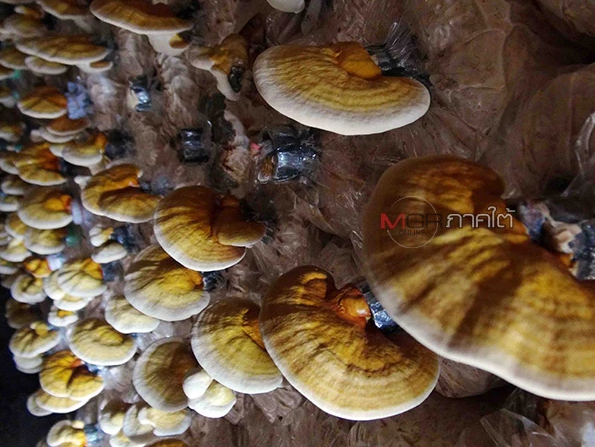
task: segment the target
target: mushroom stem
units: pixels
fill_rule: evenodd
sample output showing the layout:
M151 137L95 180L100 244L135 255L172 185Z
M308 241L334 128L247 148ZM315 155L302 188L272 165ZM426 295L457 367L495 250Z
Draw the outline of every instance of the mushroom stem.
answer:
M157 34L153 35L148 35L148 38L152 46L155 51L169 56L178 56L184 52L188 48L189 44L182 39L178 34L170 35L172 34Z
M359 289L352 285L348 285L340 289L331 292L328 298L331 305L337 312L344 319L355 324L362 329L366 326L368 320L371 316L371 312L369 307L365 298Z

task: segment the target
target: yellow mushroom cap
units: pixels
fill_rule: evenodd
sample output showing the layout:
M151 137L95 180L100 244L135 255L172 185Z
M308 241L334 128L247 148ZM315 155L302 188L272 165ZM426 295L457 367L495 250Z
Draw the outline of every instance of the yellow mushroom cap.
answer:
M364 251L369 281L379 301L393 319L419 341L444 357L491 372L532 393L553 399L572 400L592 400L595 396L595 288L574 278L558 258L532 243L520 222L501 217L507 213L504 201L500 197L504 190L503 182L493 170L454 157L437 156L406 160L392 167L382 176L365 211L364 226ZM396 210L405 213L430 213L443 215L443 226L432 223L426 226L426 233L396 240L401 244L419 246L409 250L391 240L391 230L380 228L381 213L390 213ZM466 215L465 221L447 227L447 215ZM476 228L472 228L469 215L483 215ZM421 198L413 201L396 201L407 195ZM495 224L504 222L503 226L487 225L493 211Z
M221 270L232 266L242 260L246 252L246 247L250 247L261 240L266 230L262 224L254 222L247 222L243 219L238 200L232 196L218 197L211 189L201 186L190 186L175 190L160 201L154 213L154 232L159 243L170 256L186 267L198 271L208 271Z
M60 160L51 152L49 143L45 142L35 144L32 144L26 147L14 157L13 162L18 171L18 176L23 180L28 183L41 186L50 186L62 184L68 180L60 172Z
M20 196L8 195L0 195L0 212L13 212L18 210L20 202Z
M254 80L259 92L268 104L279 112L305 125L345 135L376 134L407 125L422 117L428 110L430 103L430 94L424 85L414 79L397 77L385 77L364 48L356 42L344 42L325 46L309 46L281 45L270 48L258 57L254 65Z
M296 14L300 12L304 9L305 5L305 0L267 0L268 3L274 8L283 12L292 13Z
M17 277L11 286L11 296L18 302L29 304L35 304L41 302L45 299L45 294L42 287L44 281L40 278L36 278L29 274L23 273Z
M23 266L24 270L36 278L44 278L48 276L51 272L50 266L48 260L44 257L37 256L33 256L23 261Z
M177 439L167 439L163 440L159 440L153 443L147 445L147 447L190 447L184 441Z
M191 413L186 409L174 412L166 412L150 407L142 407L138 413L138 419L141 424L153 427L153 434L157 436L170 436L184 433L189 428L191 421Z
M106 243L100 247L92 254L91 258L96 262L100 264L105 264L117 261L125 258L128 254L124 246L116 241L111 241Z
M83 18L88 15L88 10L84 7L76 0L38 0L38 3L44 11L62 20L75 19Z
M39 57L35 56L29 56L25 59L25 63L28 69L35 73L45 75L59 75L64 73L68 70L68 66L55 62L48 61Z
M43 363L43 357L39 356L28 358L17 356L13 356L14 362L18 370L27 373L36 374L41 371Z
M41 417L46 416L52 414L52 412L39 407L36 401L36 393L34 393L30 395L29 396L26 403L27 408L30 414L37 417Z
M57 229L65 227L72 222L71 205L72 197L58 189L50 188L36 188L36 190L26 196L22 202L18 214L19 218L28 226L36 229L43 230Z
M67 350L63 350L55 353L45 359L43 366L39 374L39 379L41 387L45 392L54 396L79 400L88 400L97 395L104 389L105 384L102 378L96 374L91 372L84 363L71 352Z
M99 225L96 225L89 230L89 237L91 244L95 247L99 247L109 241L111 236L114 231L113 227L103 227Z
M102 294L107 288L103 281L103 274L101 266L89 258L83 258L65 263L57 272L57 282L59 287L65 292L74 296L84 298L91 298Z
M152 425L142 424L139 420L139 412L144 408L148 407L145 403L139 402L129 407L125 414L121 434L123 434L126 439L118 439L116 445L131 446L143 446L147 443L153 441L156 437L153 432L154 428Z
M57 330L52 330L47 324L42 321L37 321L32 323L27 327L22 328L15 332L11 338L9 344L10 351L16 356L31 358L38 356L57 346L60 340L60 334Z
M19 14L13 14L3 21L0 27L3 33L10 34L8 35L23 38L28 38L42 35L47 32L47 30L42 22L37 18Z
M87 444L87 437L85 434L85 423L81 421L61 421L54 424L48 433L46 441L49 447L61 447L66 445L70 447L85 447Z
M78 357L84 361L94 365L107 366L112 366L124 364L133 357L136 351L137 347L136 341L130 335L121 334L103 320L95 318L88 318L77 323L74 327L70 335L69 342L69 346L72 352Z
M211 377L227 387L239 392L251 394L270 392L281 385L283 378L281 373L265 350L258 324L259 306L248 300L237 299L221 300L212 304L199 314L193 329L191 341L193 351L199 363Z
M139 188L135 187L130 187L123 189L106 193L102 195L99 201L99 207L103 216L107 217L120 222L133 223L140 223L147 222L151 220L156 207L161 197L159 197L143 191Z
M69 65L87 64L102 60L108 55L109 51L107 48L92 43L92 36L86 35L69 35L63 36L60 35L48 37L48 36L23 40L16 43L16 47L22 52L32 56L36 56L48 61Z
M66 293L60 286L58 280L59 280L60 270L56 270L50 274L47 278L44 279L43 288L48 297L54 301L54 306L63 311L77 311L86 307L93 298L94 297L77 297Z
M47 118L45 119L57 118L67 113L67 98L55 87L43 86L34 89L25 95L17 102L17 106L22 113L33 118Z
M189 30L193 27L192 23L175 16L168 5L161 3L152 4L144 0L94 0L90 6L91 13L102 21L138 34L147 35L153 47L156 51L171 55L179 54L187 48L189 43L184 41L177 33Z
M107 144L107 139L103 133L97 133L85 141L81 142L71 142L65 146L62 152L62 158L73 165L88 167L93 166L101 162L103 159L105 148Z
M5 152L0 154L0 167L4 172L15 175L18 175L18 168L14 165L14 161L19 154L15 152Z
M64 310L57 308L54 304L48 314L48 323L54 326L59 327L65 327L76 322L79 318L77 313L72 311Z
M27 69L25 62L26 55L18 50L14 47L4 47L0 52L0 65L5 67L17 70Z
M111 167L92 176L86 183L82 189L81 194L81 200L84 207L90 212L97 215L102 216L103 212L100 205L100 201L104 195L120 190L124 190L130 187L135 188L139 188L139 177L142 173L140 169L133 165L129 164L124 164Z
M110 447L142 447L146 444L135 442L133 441L126 436L123 431L119 431L117 434L113 435L109 438L109 443Z
M330 274L316 267L304 266L292 270L275 281L268 291L263 301L260 316L260 328L266 349L287 380L310 401L329 414L353 420L369 420L391 416L409 410L424 401L433 389L438 377L438 357L403 332L390 341L368 320L370 311L363 295L351 285L337 290Z
M137 310L122 296L115 296L110 299L106 305L105 310L105 318L108 323L121 333L146 333L151 332L156 329L160 322L159 320L146 315Z
M33 398L36 405L41 408L50 412L63 414L72 412L84 406L89 401L81 400L72 400L74 399L56 397L49 394L40 389L35 393Z
M202 416L210 418L220 418L226 415L236 403L236 397L234 391L214 380L203 370L198 368L187 373L183 386L184 391L189 400L188 406Z
M29 228L25 234L24 239L24 244L27 249L34 253L41 255L49 255L62 252L66 245L65 243L65 239L67 235L67 230L63 228L52 230L40 230L32 228Z
M9 242L7 246L0 247L0 258L10 262L18 263L23 261L27 258L32 254L24 245L23 240L15 238Z
M44 279L43 284L43 289L49 298L53 300L58 300L63 298L66 294L66 292L62 290L58 283L58 278L59 270L55 270L46 278Z
M11 275L17 272L19 268L19 264L10 262L3 259L0 259L0 275Z
M151 406L159 410L167 412L175 412L186 408L188 401L183 389L183 384L186 373L198 365L189 347L179 338L169 338L156 341L143 352L136 363L133 374L133 383L136 390L143 399Z
M20 303L10 297L6 302L5 315L9 326L14 329L20 329L24 327L27 327L32 323L39 320L39 316L35 310L31 305L24 303Z
M125 415L130 405L118 399L113 399L100 409L98 422L101 430L105 433L111 435L115 435L121 431L123 424Z
M38 134L40 138L49 143L60 144L64 144L73 140L77 135L69 135L59 136L52 133L47 130L47 128L42 127L38 129ZM48 151L49 149L53 156L54 154L48 147Z
M134 259L128 269L124 283L124 294L129 303L144 314L166 321L177 321L185 319L200 312L208 305L209 299L208 295L205 291L202 276L197 272L184 267L173 259L158 245L152 245L140 252Z
M7 216L5 223L5 229L7 233L11 236L16 239L22 240L24 237L29 227L20 219L17 213L12 213Z
M8 175L3 180L0 187L3 193L7 194L18 195L25 195L31 187L16 175Z
M2 122L4 123L0 123L0 138L10 142L16 142L20 139L24 132L24 128L23 123L10 124Z

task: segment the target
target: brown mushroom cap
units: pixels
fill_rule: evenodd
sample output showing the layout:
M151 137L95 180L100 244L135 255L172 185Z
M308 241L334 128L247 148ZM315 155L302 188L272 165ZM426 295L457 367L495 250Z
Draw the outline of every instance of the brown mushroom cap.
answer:
M36 357L48 351L58 345L60 341L60 335L59 331L53 330L43 321L35 321L28 326L20 329L14 333L9 342L9 349L14 355L26 358L31 358Z
M66 145L62 153L62 157L68 162L77 166L81 166L88 167L96 165L102 161L107 143L107 139L103 133L97 133L85 141L81 142L72 142Z
M88 10L84 7L76 0L37 0L39 4L44 11L62 20L72 19L72 20L84 18L88 15Z
M36 56L28 56L25 60L26 67L36 74L49 75L59 75L64 73L68 70L68 66L55 62L51 62Z
M241 299L227 299L212 304L199 314L194 326L191 341L193 351L202 368L214 379L231 389L239 392L251 394L270 392L281 385L283 378L281 373L265 350L258 324L259 306L250 301Z
M368 420L391 416L409 410L424 401L433 389L438 377L438 357L402 331L393 340L389 340L368 320L370 311L365 299L359 290L350 285L337 290L330 274L316 267L304 266L292 270L275 281L264 298L260 315L260 328L267 351L286 379L309 400L327 413L352 420Z
M27 38L44 35L47 31L47 30L42 22L37 18L19 14L13 14L2 22L0 26L2 34L7 34L12 37L23 38Z
M18 50L14 47L4 47L0 52L0 65L11 69L20 70L27 69L25 62L26 55Z
M505 188L498 175L490 169L454 157L436 156L405 160L392 167L382 176L365 211L364 226L364 250L369 281L379 301L394 320L422 343L444 357L489 371L532 393L555 399L572 400L592 400L595 396L595 288L574 278L556 257L532 243L520 222L504 218L501 228L487 223L493 211L495 225L507 211L501 196ZM395 211L407 214L430 213L443 216L443 225L439 226L434 222L425 227L425 232L392 239L397 232L380 228L381 212L393 220ZM465 215L464 222L447 227L446 215ZM473 228L469 215L484 215ZM407 196L416 196L418 200L398 201ZM401 245L419 247L408 250Z
M154 232L159 243L170 256L186 267L198 271L208 271L221 270L232 266L242 260L246 252L246 247L250 247L260 241L267 230L261 223L244 221L237 198L230 196L218 197L211 189L200 186L191 186L177 189L162 199L155 210L154 219Z
M17 103L17 106L22 113L33 118L57 118L67 113L67 102L66 97L55 87L43 86L34 89L21 98Z
M36 56L48 61L69 65L87 64L99 61L105 58L110 53L107 48L92 43L92 36L86 35L73 35L59 36L47 36L23 40L16 43L16 47L22 52L32 56Z
M19 218L28 226L36 229L43 230L59 229L65 227L72 222L71 205L72 198L58 189L50 188L36 188L36 190L30 193L24 198L18 211Z
M88 400L97 395L104 389L105 384L102 378L96 374L91 372L84 363L71 352L67 350L55 352L45 360L43 366L39 374L39 379L41 387L45 392L54 396L79 400Z
M186 373L198 366L193 354L187 345L179 338L169 338L156 341L143 352L139 358L133 372L133 384L140 396L151 406L161 411L170 412L179 411L187 407L188 400L183 390L183 384Z
M69 346L72 352L78 357L84 361L94 365L107 366L112 366L124 364L132 358L136 352L137 346L136 341L129 335L121 334L103 320L95 318L88 318L77 323L71 333L69 339Z
M381 133L410 124L423 116L428 110L430 103L430 94L424 85L411 78L383 76L381 70L361 44L353 42L342 42L324 46L281 45L270 48L258 56L254 64L254 81L259 92L267 103L279 112L305 125L345 135L360 135Z
M134 259L129 267L125 278L124 293L128 302L142 313L166 321L180 321L198 313L206 307L209 301L208 295L205 291L202 276L198 272L185 268L168 255L157 245L152 245L140 252Z
M75 135L85 130L85 128L89 125L89 121L85 118L77 119L71 119L67 116L63 116L52 121L47 125L47 130L51 133L58 136L64 136Z

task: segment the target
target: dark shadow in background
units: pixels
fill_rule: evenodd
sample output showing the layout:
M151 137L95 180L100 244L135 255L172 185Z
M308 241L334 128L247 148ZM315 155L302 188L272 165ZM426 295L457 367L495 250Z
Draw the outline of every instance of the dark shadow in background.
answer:
M10 338L14 332L7 324L4 314L5 304L10 296L10 292L0 286L0 446L9 447L34 447L40 439L44 439L52 425L59 420L66 419L65 415L52 415L40 418L33 416L27 411L26 404L27 397L39 388L38 374L24 374L17 370L12 359L12 355L8 349L8 345Z

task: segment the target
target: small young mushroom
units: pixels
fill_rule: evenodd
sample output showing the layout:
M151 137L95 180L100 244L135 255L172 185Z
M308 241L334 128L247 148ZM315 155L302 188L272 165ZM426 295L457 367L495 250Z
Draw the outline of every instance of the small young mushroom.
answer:
M241 83L244 72L248 69L249 60L248 49L248 43L245 38L237 34L231 34L224 39L220 44L213 47L198 47L190 50L189 58L190 62L194 67L211 72L216 79L218 89L228 100L235 101L239 100L239 93L241 89Z
M109 299L105 307L105 318L108 323L120 332L125 334L140 333L148 333L154 331L160 323L158 319L145 315L137 310L122 296L116 296Z
M251 394L270 392L281 385L283 378L279 370L265 350L258 324L259 306L250 301L239 299L227 299L212 304L199 314L194 326L191 340L193 352L202 368L214 379L234 391Z
M189 428L192 419L190 412L186 409L174 412L165 412L148 406L146 407L142 407L138 412L138 420L141 424L153 427L153 434L157 436L170 436L182 434Z
M16 43L16 47L22 52L32 56L36 56L51 62L67 65L76 65L82 70L90 69L91 64L103 60L109 53L109 49L93 43L92 36L86 35L57 35L55 36L47 36L20 41Z
M156 439L156 437L153 432L154 428L152 425L146 424L142 424L139 420L139 412L148 406L142 402L138 402L129 407L125 414L121 434L124 435L128 443L124 443L123 440L118 440L117 445L123 445L127 447L132 446L143 446Z
M330 274L316 267L302 266L285 273L273 283L263 299L260 317L260 329L267 352L288 381L311 402L329 414L352 420L372 420L399 414L417 406L426 399L436 384L439 369L437 356L403 332L393 340L386 337L368 320L371 314L367 302L359 290L350 285L337 290Z
M169 255L187 268L203 272L221 270L231 267L242 260L246 253L246 249L258 243L264 236L266 229L262 224L255 222L248 222L243 218L238 199L232 196L218 196L211 189L200 186L191 186L177 189L162 199L155 210L153 229L158 242Z
M113 227L103 227L99 225L96 225L89 230L89 236L91 245L95 247L99 247L109 241L114 231Z
M67 98L55 87L44 86L33 89L29 92L17 102L18 109L25 115L35 118L42 118L46 119L57 118L67 113Z
M0 65L9 68L17 70L22 70L27 69L25 62L26 55L14 47L4 47L0 52Z
M32 228L28 228L23 240L26 248L32 252L41 255L50 255L62 252L66 245L65 241L67 234L67 230L63 228L51 230L40 230Z
M25 63L28 69L32 71L34 74L41 75L59 75L63 74L68 70L68 66L55 62L51 62L36 56L29 56L25 59Z
M142 313L155 318L166 321L177 321L186 319L200 312L208 305L209 297L205 291L202 275L198 272L186 268L174 260L159 245L152 245L140 252L130 265L126 274L124 284L124 294L129 303Z
M102 294L107 288L103 280L103 272L101 266L89 258L69 261L57 270L56 277L57 284L65 292L74 296L84 298L91 298Z
M42 356L38 356L30 358L23 357L17 356L13 356L14 361L17 369L22 372L28 374L36 374L40 372L42 368L44 360L43 360Z
M311 46L281 45L270 48L257 58L254 65L254 81L259 92L267 103L280 113L305 125L345 135L363 135L381 133L407 125L422 117L428 110L430 103L430 94L424 85L411 78L383 76L381 69L358 42L342 42L326 46Z
M51 121L46 127L49 132L55 135L60 136L64 136L75 135L79 134L85 130L89 126L89 122L86 118L76 119L71 119L67 116L64 116Z
M73 311L64 310L60 309L54 305L50 310L48 314L48 323L54 326L59 327L66 327L78 321L79 317L77 313Z
M75 421L63 420L53 425L49 431L46 440L49 447L62 447L66 446L71 447L83 447L87 446L87 438L84 430L85 426L84 422L76 420Z
M109 241L97 249L91 256L92 260L99 264L106 264L120 260L126 257L128 253L123 245L115 241Z
M102 133L97 133L82 142L71 142L65 146L62 152L62 158L73 165L87 167L95 166L103 160L106 146L108 142L106 136Z
M118 399L114 399L106 403L101 409L98 422L101 430L105 433L111 435L116 435L122 429L125 415L130 405Z
M46 142L28 145L13 158L13 164L17 169L19 177L24 181L31 184L41 186L53 186L65 183L67 179L60 171L60 160L50 151L50 144Z
M504 184L496 172L469 161L449 156L432 156L405 160L389 168L380 179L364 212L363 236L367 278L378 300L389 315L405 330L426 346L446 358L488 371L534 394L560 400L593 400L595 395L595 290L590 282L577 281L556 256L532 242L524 225L511 217L503 200ZM381 229L382 213L391 220L400 215L432 216L421 231L400 235L401 227ZM442 215L442 224L434 217ZM416 200L400 200L412 196Z
M185 51L189 44L178 33L190 30L194 25L190 22L179 18L174 15L167 4L161 3L153 4L144 0L94 0L90 6L90 12L102 21L137 34L146 35L155 51L175 57Z
M33 401L38 407L49 412L63 414L72 412L84 406L89 401L81 400L75 400L68 398L55 397L47 393L40 389L34 394Z
M31 358L36 357L48 351L57 346L60 341L60 335L59 331L53 329L42 321L37 321L32 323L27 327L23 327L13 334L9 343L9 349L13 355L26 358Z
M183 389L183 384L186 373L198 365L189 347L179 338L168 338L159 340L150 345L140 356L135 366L133 374L133 384L139 395L153 408L166 412L174 412L182 410L187 407L188 401Z
M72 200L71 196L57 189L51 188L37 188L36 190L28 194L23 200L17 214L24 224L30 227L41 230L46 230L57 229L65 227L72 222L71 205Z
M99 216L104 216L121 222L140 223L151 220L154 211L160 198L145 192L140 188L139 178L143 173L136 166L128 164L114 166L98 173L91 177L82 188L81 199L83 206L90 212Z
M236 402L236 397L234 392L211 378L204 370L199 369L195 369L188 372L183 386L184 392L188 398L188 406L202 416L210 418L220 418L228 414Z
M18 302L29 304L35 304L41 302L45 299L45 294L42 287L43 285L43 280L39 278L36 278L29 274L19 274L11 286L11 296Z
M103 320L96 318L88 318L77 323L70 334L69 339L69 346L71 351L82 360L93 365L104 366L114 366L123 364L129 361L134 355L137 349L136 341L130 335L122 334L117 331Z
M6 261L17 263L21 262L28 258L32 254L25 246L22 239L13 238L6 246L0 247L0 258Z
M84 363L70 351L64 350L55 353L46 358L39 374L39 380L41 388L47 393L56 397L69 398L75 400L83 400L87 401L99 394L104 389L105 385L104 380L95 373L90 371Z

